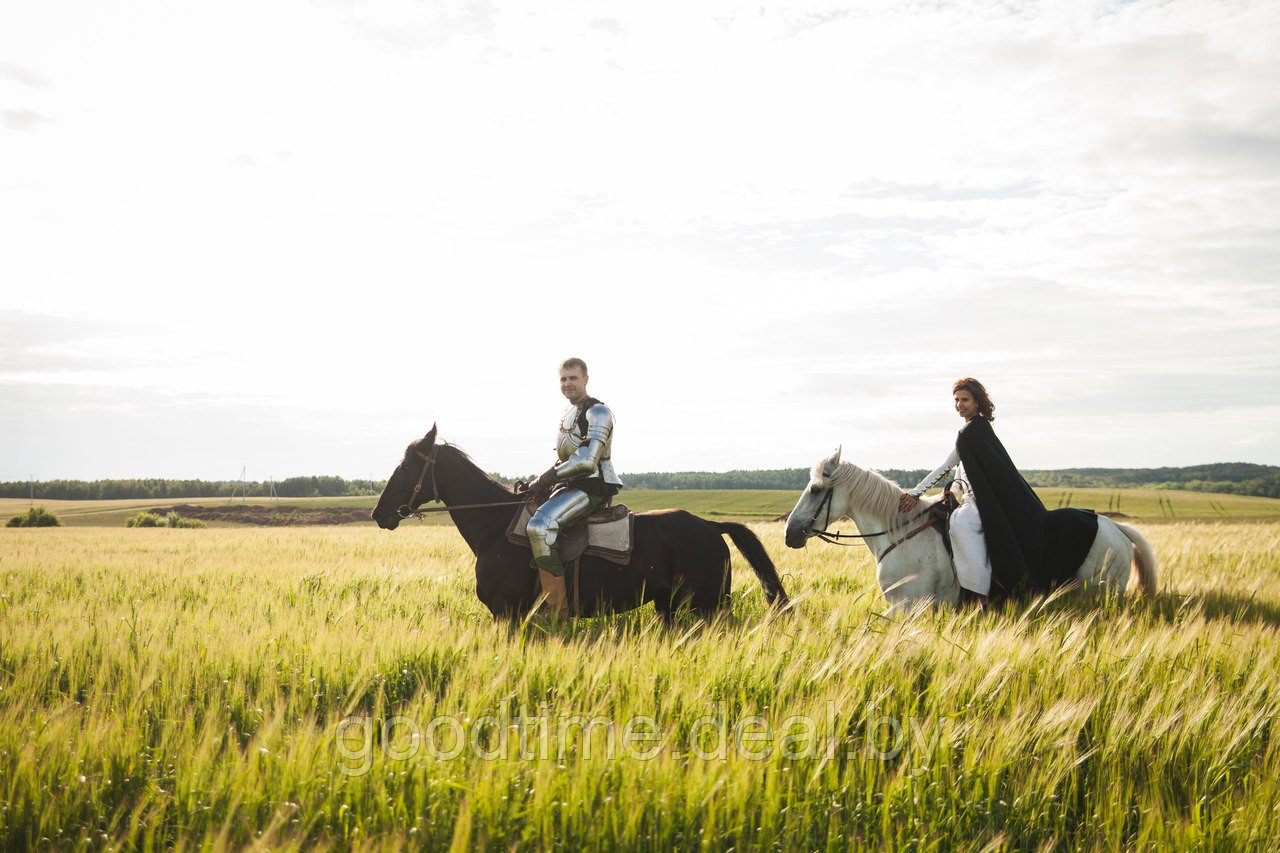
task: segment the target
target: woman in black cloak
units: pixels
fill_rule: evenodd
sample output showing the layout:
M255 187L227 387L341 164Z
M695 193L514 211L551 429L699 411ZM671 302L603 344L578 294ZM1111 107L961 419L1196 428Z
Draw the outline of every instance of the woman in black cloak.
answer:
M901 498L900 507L904 512L914 507L919 498L955 467L957 481L965 495L965 503L952 515L950 525L956 569L963 599L985 602L989 595L997 600L1021 592L1043 593L1070 577L1086 556L1096 534L1097 518L1091 511L1075 510L1051 514L1016 468L991 426L995 407L982 383L969 376L953 383L953 400L957 413L966 421L947 460Z

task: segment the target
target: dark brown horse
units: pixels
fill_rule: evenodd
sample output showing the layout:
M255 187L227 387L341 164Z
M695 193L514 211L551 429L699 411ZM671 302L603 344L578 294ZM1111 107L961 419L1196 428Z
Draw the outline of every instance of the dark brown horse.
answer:
M707 521L680 509L636 513L634 530L635 540L631 565L623 567L594 557L581 558L580 616L622 612L652 601L664 619L670 621L675 611L684 605L706 618L728 604L730 589L730 555L722 534L728 534L758 576L770 604L781 607L789 602L775 568L756 535L740 523ZM518 507L510 504L520 498L488 476L463 452L450 444L437 444L435 425L424 437L407 448L403 459L391 475L372 516L382 529L394 530L406 512L428 501L441 501L447 507L480 504L507 504L449 511L454 523L476 557L476 594L495 617L520 618L535 607L540 591L529 548L510 544L505 534Z

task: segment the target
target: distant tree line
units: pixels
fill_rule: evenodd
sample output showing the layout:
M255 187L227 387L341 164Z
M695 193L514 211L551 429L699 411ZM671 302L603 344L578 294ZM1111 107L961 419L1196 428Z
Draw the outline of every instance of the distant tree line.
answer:
M1241 482L1196 480L1173 484L1157 484L1155 488L1174 488L1197 491L1275 498L1280 498L1280 472L1265 477L1255 478Z
M1280 498L1280 467L1242 463L1221 463L1181 468L1127 469L1085 468L1023 471L1029 483L1040 487L1165 488ZM256 482L150 479L85 481L57 480L34 483L35 498L65 500L231 497L233 493L257 497L268 496L270 483ZM622 473L622 478L628 487L659 490L752 489L800 491L808 483L810 470L803 468L715 472L672 472ZM331 497L381 494L385 481L349 480L336 476L301 476L275 482L275 493L281 497ZM886 469L879 472L904 488L914 485L929 472L925 469ZM0 498L26 498L32 493L31 482L0 482ZM510 485L512 480L493 473L494 478Z
M1179 468L1122 469L1082 468L1055 470L1027 470L1022 472L1031 485L1041 487L1100 488L1137 488L1178 489L1280 498L1280 467L1245 463L1219 463ZM626 473L621 477L629 487L655 489L773 489L800 490L808 483L810 470L797 468L715 473L693 472ZM886 468L878 469L881 474L904 488L915 486L928 472L927 468L909 470Z
M39 499L62 500L150 499L230 497L234 494L262 497L270 495L271 483L259 482L150 479L72 480L43 481L34 483L34 496ZM282 497L317 497L375 495L381 492L386 481L349 480L336 476L302 476L288 478L274 483L275 495ZM33 483L27 482L0 482L0 497L24 498L32 495Z
M1031 470L1022 472L1032 485L1055 487L1137 487L1170 488L1210 491L1226 491L1218 488L1198 488L1192 484L1207 485L1242 484L1280 474L1280 467L1247 463L1219 463L1178 468L1120 469L1080 468L1057 470Z
M1087 487L1172 489L1276 498L1280 496L1280 467L1245 463L1222 463L1218 464L1176 468L1132 469L1070 469L1051 471L1023 471L1028 482L1035 486L1081 488Z
M741 470L725 472L671 472L625 473L620 475L627 487L662 490L700 490L707 489L724 490L741 489L786 490L790 491L803 489L809 483L810 469L804 468L789 469ZM882 469L880 473L897 483L902 484L908 481L913 485L929 472L923 469L916 471L904 471L896 469Z

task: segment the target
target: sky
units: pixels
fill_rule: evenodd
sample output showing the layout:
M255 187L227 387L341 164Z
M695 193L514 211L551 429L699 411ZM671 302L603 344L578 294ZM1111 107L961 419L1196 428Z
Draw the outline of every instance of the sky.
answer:
M955 377L978 376L996 400L996 431L1023 468L1174 466L1233 461L1280 464L1280 11L1276 2L579 2L54 2L0 5L0 480L172 477L275 479L308 473L382 479L432 423L490 472L534 474L553 461L560 359L578 355L590 364L590 392L615 410L614 464L624 472L808 467L835 448L865 467L932 468L947 455L959 424L949 393Z

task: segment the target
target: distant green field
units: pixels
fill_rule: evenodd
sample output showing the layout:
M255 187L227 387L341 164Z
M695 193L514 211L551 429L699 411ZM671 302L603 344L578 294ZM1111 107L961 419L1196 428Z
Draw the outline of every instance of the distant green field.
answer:
M1050 488L1037 490L1047 507L1079 507L1120 514L1145 521L1280 519L1280 499L1172 490L1088 488L1074 489ZM667 508L681 508L705 517L751 520L770 520L789 513L799 496L797 491L759 490L635 490L626 490L616 499L637 511ZM36 501L56 514L66 526L105 527L123 526L127 518L147 508L185 504L221 506L231 503L224 498L178 498L159 501L152 499L96 501ZM281 506L373 508L378 498L371 496L314 498L281 498L276 503ZM21 499L0 499L0 522L29 509L30 501ZM447 524L447 515L428 516L428 524ZM249 504L266 504L263 498L249 498Z
M1144 489L1037 489L1036 491L1050 509L1061 507L1081 507L1103 512L1119 513L1144 520L1204 520L1217 519L1280 518L1280 500L1265 498L1183 491ZM708 517L723 516L753 520L772 519L789 513L800 495L794 491L741 490L683 490L677 491L627 490L618 498L637 511L675 506Z
M1120 513L1145 520L1196 520L1258 518L1280 518L1280 499L1201 492L1149 489L1125 489L1091 488L1084 489L1052 488L1036 490L1048 508L1069 507L1082 507L1104 512Z

